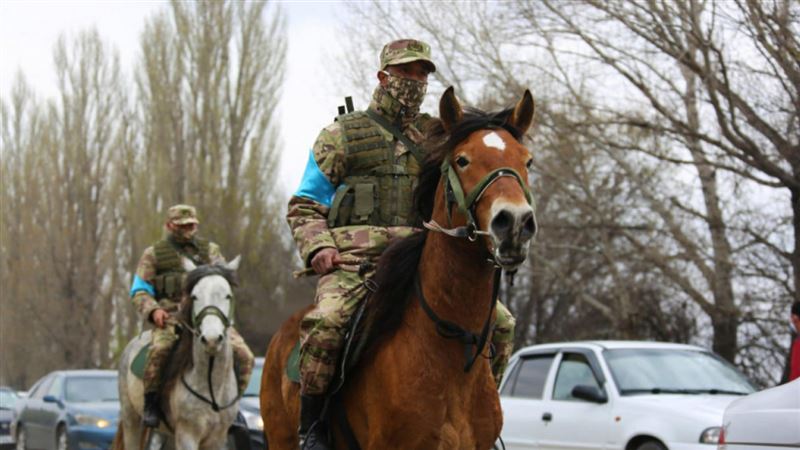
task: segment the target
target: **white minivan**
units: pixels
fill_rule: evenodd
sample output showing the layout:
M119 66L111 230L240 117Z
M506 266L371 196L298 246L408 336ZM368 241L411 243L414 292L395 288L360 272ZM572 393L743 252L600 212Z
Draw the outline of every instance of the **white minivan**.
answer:
M755 391L749 381L731 365L711 352L700 347L678 344L631 341L588 341L538 345L525 348L515 353L511 359L500 389L504 420L503 431L495 448L513 450L528 449L547 450L582 449L613 450L716 450L724 410L732 401Z

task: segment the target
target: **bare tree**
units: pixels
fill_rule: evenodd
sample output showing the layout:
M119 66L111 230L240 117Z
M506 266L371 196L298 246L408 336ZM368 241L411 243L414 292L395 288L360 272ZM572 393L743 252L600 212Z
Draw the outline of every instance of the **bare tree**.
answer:
M4 114L14 126L2 137L4 154L3 199L4 218L3 249L3 277L13 296L3 301L12 320L20 320L9 327L20 345L18 351L27 352L32 374L37 377L45 370L60 367L101 367L108 366L113 294L116 288L112 274L117 264L115 257L116 190L114 176L115 154L113 150L120 133L118 122L125 102L117 56L100 38L96 31L85 31L70 40L61 37L55 47L54 59L59 89L59 100L50 102L45 109L33 103L28 88L20 81L15 88L10 111L4 107ZM17 375L30 382L27 371L18 370ZM30 346L36 346L40 351L30 352Z
M268 2L211 2L189 3L174 1L169 8L149 19L141 38L142 59L136 74L142 135L140 148L131 148L128 190L130 220L126 225L130 243L129 266L132 270L142 250L160 237L164 211L172 204L182 202L197 205L201 218L201 234L219 243L228 258L242 253L241 286L237 296L238 328L259 354L269 337L288 313L275 314L275 310L297 304L295 298L305 303L311 298L306 287L292 284L293 252L282 218L285 206L277 200L283 197L276 184L280 143L275 112L285 71L286 35L284 15L278 6Z

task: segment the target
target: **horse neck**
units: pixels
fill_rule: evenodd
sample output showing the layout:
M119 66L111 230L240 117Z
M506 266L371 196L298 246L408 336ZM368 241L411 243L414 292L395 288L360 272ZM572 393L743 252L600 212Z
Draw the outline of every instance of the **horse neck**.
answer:
M212 384L215 386L220 386L231 372L233 364L232 346L228 335L226 335L221 349L214 357L214 364L212 374ZM211 356L204 349L199 336L195 336L192 348L193 356L193 364L187 375L188 378L201 380L204 384L207 382L208 370L211 363Z
M492 299L494 267L487 259L489 254L485 249L482 238L472 242L462 238L454 238L441 233L429 232L425 244L419 266L419 273L422 291L425 299L437 315L474 332L480 330L486 320Z

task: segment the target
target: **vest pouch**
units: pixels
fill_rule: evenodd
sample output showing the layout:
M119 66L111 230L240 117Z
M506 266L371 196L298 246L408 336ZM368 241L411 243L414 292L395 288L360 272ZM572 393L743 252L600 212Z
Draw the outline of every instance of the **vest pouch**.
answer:
M158 300L164 297L165 296L164 285L164 276L162 275L160 276L156 276L153 281L154 281L154 286L156 294L156 299Z
M373 183L357 183L354 188L355 199L351 216L350 223L354 225L367 224L371 215L375 209L375 187Z
M166 276L164 280L165 282L165 293L168 298L174 298L179 288L178 283L178 277L174 276Z
M352 211L354 201L351 186L342 183L336 190L331 208L328 214L327 223L329 228L339 227L347 225Z

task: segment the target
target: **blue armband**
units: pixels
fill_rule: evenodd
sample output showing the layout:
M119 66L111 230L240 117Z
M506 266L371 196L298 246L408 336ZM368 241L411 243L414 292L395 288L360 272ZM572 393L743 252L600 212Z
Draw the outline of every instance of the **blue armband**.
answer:
M335 190L332 184L322 172L319 168L316 161L312 150L299 188L294 196L306 198L317 202L327 207L331 206L333 197Z
M155 297L155 290L153 286L149 283L140 278L138 275L134 275L134 279L129 294L131 298L139 291L143 291L147 292L150 296Z

